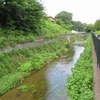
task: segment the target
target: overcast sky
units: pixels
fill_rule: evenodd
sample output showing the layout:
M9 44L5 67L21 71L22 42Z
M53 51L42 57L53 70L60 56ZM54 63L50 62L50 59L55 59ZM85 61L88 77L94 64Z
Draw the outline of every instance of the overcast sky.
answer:
M49 15L47 16L53 16L53 17L57 14L62 11L66 11L72 13L73 15L73 20L78 21L80 21L84 23L93 23L98 19L100 18L100 0L40 0L42 1L45 8L45 12Z

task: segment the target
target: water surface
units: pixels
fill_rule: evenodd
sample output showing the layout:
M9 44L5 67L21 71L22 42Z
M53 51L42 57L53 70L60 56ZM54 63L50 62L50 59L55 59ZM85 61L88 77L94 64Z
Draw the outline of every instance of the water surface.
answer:
M71 75L72 74L71 72L71 68L73 68L75 63L77 62L77 60L82 52L84 48L81 46L76 46L75 44L74 48L74 52L73 50L69 52L69 55L65 54L67 55L63 56L58 60L49 65L45 73L46 79L48 83L48 88L49 92L47 94L46 92L45 99L46 100L67 100L67 96L65 87L67 76Z
M73 68L75 63L77 62L77 60L82 52L84 48L85 47L74 45L73 49L72 49L68 52L63 55L58 59L52 62L51 64L47 65L39 71L36 72L32 74L25 79L23 83L16 87L12 89L6 93L4 95L0 96L0 100L67 100L68 97L67 96L65 87L66 81L68 76L72 74L71 72L71 68ZM27 84L31 85L35 85L35 88L33 88L29 89L29 91L25 93L18 89L21 85L22 86ZM34 92L32 91L36 90L36 92Z

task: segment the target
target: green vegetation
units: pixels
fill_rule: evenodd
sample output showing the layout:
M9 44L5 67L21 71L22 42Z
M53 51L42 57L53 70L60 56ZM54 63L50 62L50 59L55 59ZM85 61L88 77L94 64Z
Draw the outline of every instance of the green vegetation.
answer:
M80 58L75 65L75 66L72 70L72 75L68 77L66 85L68 97L70 97L67 99L72 100L94 100L93 97L93 76L92 61L92 57L90 37L89 37L86 43L84 52L81 54Z
M36 93L38 91L34 88L36 87L35 84L25 84L21 86L17 89L20 90L23 92L28 92L32 90L32 93Z
M85 31L88 32L94 31L94 25L92 24L88 24L87 26L86 24Z
M0 48L3 48L9 46L15 46L17 44L21 44L23 43L35 41L35 36L33 35L40 32L41 20L43 13L42 11L43 9L42 3L41 5L37 0L20 0L22 1L18 0L0 0L0 16L1 14L0 19Z
M59 37L57 36L70 32L64 28L63 28L55 23L54 21L54 23L49 20L48 20L47 16L43 13L43 5L39 2L36 0L4 0L0 0L0 32L0 48L4 48L10 46L14 46L18 44L21 44L30 42L34 42L36 38L36 37L41 35L46 38L52 38Z
M34 42L36 39L36 37L41 36L44 38L54 38L59 36L60 35L67 34L70 32L69 31L55 23L56 22L51 22L43 12L43 7L41 3L36 0L0 0L0 44L0 48L5 48L9 46L15 46L18 44L22 44L30 42ZM0 95L4 93L10 89L11 88L15 87L17 84L22 83L23 79L33 70L40 70L43 66L46 63L59 56L61 52L65 51L65 47L69 47L67 43L66 45L66 39L60 39L60 40L53 42L52 42L45 44L40 45L36 47L32 47L25 49L12 51L8 53L1 53L0 56Z
M30 92L34 93L38 92L37 87L39 87L39 85L44 86L42 85L47 85L47 82L45 81L43 81L37 84L25 84L17 88L17 89L22 91L23 92L27 92L32 91Z
M12 47L16 45L17 44L21 44L29 42L31 42L35 41L35 37L34 34L30 33L30 34L25 35L25 32L24 32L20 30L21 31L15 30L9 30L11 29L7 30L0 29L0 48L4 48L9 46L13 46Z
M72 14L67 12L63 11L56 15L55 20L55 22L51 22L43 12L43 5L36 0L0 0L0 48L4 48L10 46L16 46L17 44L21 44L35 41L37 36L41 36L44 38L49 39L57 37L61 35L67 34L70 33L70 30L73 29L80 31L84 30L84 26L81 22L77 21L79 22L72 21ZM59 39L57 41L39 45L40 46L32 47L25 49L17 50L6 53L1 53L0 56L0 95L4 94L5 92L14 87L18 84L22 83L25 77L29 75L33 70L36 71L41 69L44 65L45 64L50 62L51 60L61 55L59 54L63 52L70 46L66 43L66 39ZM72 76L68 78L67 90L69 96L69 100L92 100L93 96L92 87L92 75L91 52L90 53L91 48L88 40L88 43L84 52L81 56L80 60L77 63L75 67L72 71L73 72ZM27 92L29 87L28 85L25 85L19 88L24 92ZM98 20L95 24L95 28L99 33L99 30L98 25L99 27ZM90 31L91 27L87 27L86 31ZM34 89L32 93L38 92L36 91L38 90ZM40 84L47 84L45 81ZM30 86L33 88L35 87L34 86ZM77 37L74 37L73 39L73 40Z
M5 29L8 28L8 29L11 28L9 29L21 30L25 32L33 32L31 31L38 33L40 30L39 31L40 27L40 23L42 16L42 12L43 8L42 4L41 4L36 0L0 0L0 16L1 14L0 19L0 26Z
M100 31L100 19L98 21L97 19L94 25L94 28L98 31Z
M56 23L61 26L68 30L72 30L79 31L79 32L84 31L87 24L85 23L83 23L79 21L74 21L72 18L73 14L65 11L62 11L56 15L55 18Z
M22 44L30 42L34 42L35 41L37 36L40 35L44 37L45 38L55 38L59 36L59 35L68 34L69 32L69 31L63 28L55 23L50 21L46 19L45 20L44 19L42 23L43 25L41 27L41 33L39 34L35 34L33 33L25 34L28 33L20 30L9 30L11 29L7 30L0 29L0 48L4 48L8 46L16 46L18 44Z
M99 31L95 31L96 34L100 34L100 29Z
M100 34L100 19L98 21L97 19L94 25L95 31L96 34Z
M25 76L26 76L31 72L29 71L36 70L40 70L43 66L44 64L49 63L50 60L56 58L61 54L59 53L66 51L66 47L69 47L67 43L66 44L66 39L60 39L54 42L51 42L46 44L42 44L36 47L32 47L25 49L16 50L8 53L4 53L0 54L0 95L4 93L10 89L10 88L15 87L18 83L22 83L23 80Z
M71 29L72 25L71 23L72 19L72 13L66 12L67 11L63 11L59 13L55 16L55 19L56 23L69 30Z
M79 21L75 21L71 22L73 23L72 29L76 31L80 31L78 32L83 31L84 31L84 30L86 26L86 24Z
M92 32L90 31L97 33L95 34L100 34L100 19L99 19L97 20L96 20L94 24L87 24L85 28L86 33L87 32Z
M1 28L0 31L0 48L4 48L9 46L13 46L12 47L17 45L18 44L22 44L30 42L34 42L35 41L37 36L43 36L43 37L48 39L49 37L49 39L58 37L59 35L68 34L69 32L69 31L55 23L56 22L51 22L51 21L47 19L43 19L42 22L41 29L41 33L37 34L36 34L32 32L28 33L21 30L15 30L7 29L5 30Z
M41 35L45 37L43 38L55 38L59 36L60 35L69 34L67 33L71 32L61 26L55 23L56 22L51 22L50 20L46 19L41 21L44 21L42 23L43 25L41 27L41 32L42 34Z
M40 83L46 85L48 83L45 81L43 81Z

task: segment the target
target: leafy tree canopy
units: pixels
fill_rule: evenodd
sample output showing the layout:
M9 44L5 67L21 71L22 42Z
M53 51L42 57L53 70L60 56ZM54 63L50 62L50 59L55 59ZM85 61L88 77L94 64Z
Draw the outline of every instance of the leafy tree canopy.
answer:
M100 29L100 19L98 21L97 19L94 25L94 27L98 32Z
M86 24L85 31L88 32L94 31L94 25L92 24L88 24L87 26Z
M14 28L19 30L28 31L33 30L34 32L38 32L40 21L42 14L43 7L42 4L41 4L35 0L0 0L0 26L4 28L10 27L14 27Z
M73 25L72 29L76 31L84 31L84 26L85 28L86 24L82 23L79 21L73 21Z
M56 23L62 26L64 26L68 25L69 23L69 26L72 20L72 13L66 12L67 11L63 11L59 13L55 16L55 19ZM65 27L65 28L66 28L67 27Z

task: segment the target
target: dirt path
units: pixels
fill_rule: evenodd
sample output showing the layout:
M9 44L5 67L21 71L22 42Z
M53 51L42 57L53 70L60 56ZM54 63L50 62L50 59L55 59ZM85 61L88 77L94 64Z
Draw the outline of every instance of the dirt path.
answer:
M38 45L42 44L46 43L44 44L51 42L51 41L55 41L62 38L66 38L67 40L67 37L72 36L72 34L68 35L64 35L60 36L57 38L46 40L48 39L42 39L35 41L37 42L32 42L23 44L19 44L14 47L10 47L10 46L6 48L2 49L0 49L0 53L7 52L11 52L9 51L16 50L26 48L34 46L38 46Z
M93 65L93 82L94 88L93 86L94 94L94 100L100 100L100 70L97 66L97 63L95 50L93 42L92 43L92 51Z

